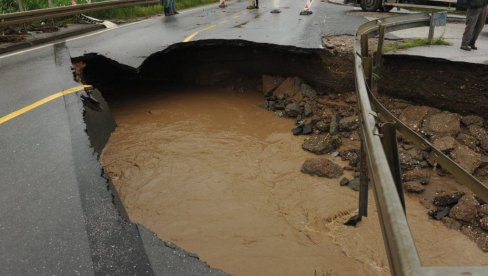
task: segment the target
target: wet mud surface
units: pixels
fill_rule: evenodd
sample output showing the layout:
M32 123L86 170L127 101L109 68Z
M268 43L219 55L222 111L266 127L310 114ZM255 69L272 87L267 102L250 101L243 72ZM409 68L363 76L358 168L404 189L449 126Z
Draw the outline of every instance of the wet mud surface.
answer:
M131 220L146 226L159 236L197 254L212 266L236 275L305 275L330 271L335 275L389 275L388 266L374 204L370 204L370 215L356 229L342 225L356 211L358 193L339 185L339 180L315 177L301 173L300 168L304 160L316 155L302 150L303 136L292 136L290 130L294 125L293 120L279 117L257 106L264 99L260 92L202 88L165 92L161 95L151 93L142 98L113 102L112 109L118 126L102 156L102 163L117 188ZM409 222L424 264L443 265L479 264L487 261L475 244L459 232L448 229L440 222L428 220L425 209L415 196L407 196ZM357 147L357 141L346 141L341 149ZM345 167L345 162L337 157L331 159ZM452 250L463 252L462 256L452 254ZM350 177L352 172L346 172L345 176Z

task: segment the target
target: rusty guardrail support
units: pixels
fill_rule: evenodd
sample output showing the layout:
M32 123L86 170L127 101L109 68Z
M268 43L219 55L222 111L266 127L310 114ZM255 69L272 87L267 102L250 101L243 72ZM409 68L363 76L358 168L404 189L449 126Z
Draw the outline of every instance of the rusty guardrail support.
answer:
M375 96L376 80L374 71L381 63L383 48L383 40L386 32L424 26L429 26L429 42L432 44L435 26L445 25L446 19L446 13L421 13L409 15L393 17L368 22L360 26L356 32L354 46L356 90L360 112L361 134L361 149L359 209L358 215L351 218L346 224L355 225L360 221L362 216L367 216L368 182L372 184L386 251L392 275L485 275L488 270L488 266L432 267L422 267L406 218L396 137L397 130L410 141L422 149L431 151L437 163L468 187L482 199L488 202L488 186L478 180L440 151L434 148L432 144L391 114L378 100ZM368 48L368 37L379 36L378 47L372 58Z
M132 6L137 5L159 4L159 0L118 0L116 1L109 1L86 4L82 4L70 6L52 8L36 10L2 14L0 14L0 27L3 27L21 24L31 22L37 20L41 20L69 16L89 12Z

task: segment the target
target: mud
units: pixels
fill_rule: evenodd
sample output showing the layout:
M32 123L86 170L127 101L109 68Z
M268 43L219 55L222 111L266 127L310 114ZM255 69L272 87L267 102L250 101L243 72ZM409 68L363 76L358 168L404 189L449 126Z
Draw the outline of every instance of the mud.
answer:
M102 156L104 167L114 182L132 220L146 226L159 236L197 254L212 266L236 275L312 275L316 270L319 274L330 271L334 275L389 275L388 262L384 252L382 239L374 204L370 204L370 217L365 219L357 229L342 225L356 211L357 193L339 185L339 181L305 175L299 172L304 159L316 156L302 150L303 137L293 137L289 131L294 125L293 120L281 118L257 106L264 98L260 93L248 90L242 92L225 89L192 89L183 91L166 91L163 95L151 94L142 98L112 103L113 114L119 125ZM428 220L423 206L413 197L407 197L409 222L424 264L459 265L488 263L475 244L459 232L445 228L441 222ZM340 150L358 146L356 141L348 141ZM335 161L343 166L347 165L337 157ZM459 249L461 256L451 254ZM351 178L351 171L344 175Z

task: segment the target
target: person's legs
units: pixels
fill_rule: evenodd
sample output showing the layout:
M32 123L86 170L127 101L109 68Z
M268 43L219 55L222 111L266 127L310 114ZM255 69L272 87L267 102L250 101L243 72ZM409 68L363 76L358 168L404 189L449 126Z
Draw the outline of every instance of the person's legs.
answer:
M469 45L473 36L474 29L478 19L479 11L481 8L476 9L468 8L466 15L466 25L464 33L462 39L462 43L461 48L467 50L469 49Z
M259 0L255 0L255 7L258 8L259 8Z
M477 39L485 24L486 18L486 10L485 12L486 7L482 7L484 8L480 8L480 12L478 13L478 17L476 23L474 27L473 34L470 41L469 46L470 44L471 48L476 50L477 48L475 45Z

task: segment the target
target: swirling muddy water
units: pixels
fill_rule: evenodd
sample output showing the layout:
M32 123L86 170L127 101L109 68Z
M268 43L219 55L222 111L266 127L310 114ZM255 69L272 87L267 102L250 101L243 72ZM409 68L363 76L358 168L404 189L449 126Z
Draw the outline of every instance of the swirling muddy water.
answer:
M113 181L132 221L146 226L160 237L198 255L210 265L235 275L312 275L330 272L334 275L390 275L372 195L370 192L369 216L355 228L344 226L344 222L357 211L358 193L339 185L339 179L327 179L302 174L299 169L306 158L318 157L301 149L304 136L294 137L290 131L294 126L293 120L279 117L257 106L264 99L260 93L251 91L241 92L223 89L188 89L140 97L133 97L125 101L112 102L111 107L118 126L101 156L102 163ZM424 265L455 265L488 264L488 258L465 236L437 222L428 220L425 210L414 197L406 196L410 226ZM341 149L358 146L358 141L348 141ZM338 164L347 165L336 158ZM350 178L350 171L344 175Z

